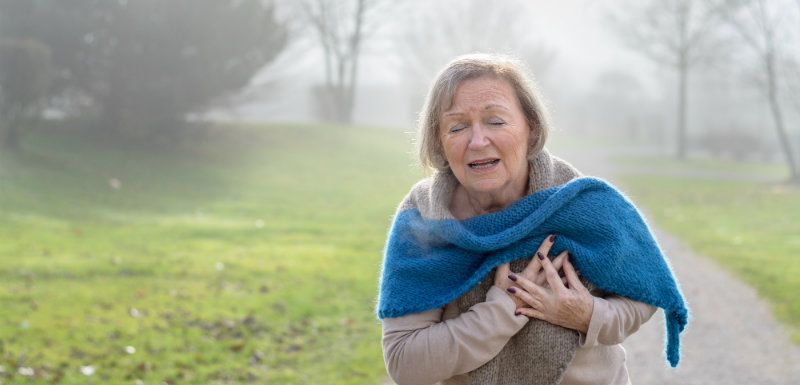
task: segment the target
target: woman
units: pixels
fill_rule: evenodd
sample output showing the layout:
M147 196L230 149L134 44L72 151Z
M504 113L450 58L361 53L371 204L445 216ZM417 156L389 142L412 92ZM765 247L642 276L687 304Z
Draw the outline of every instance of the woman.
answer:
M629 382L621 342L652 316L658 306L666 309L669 339L667 355L673 367L678 361L677 338L686 323L687 312L671 271L643 221L629 201L599 179L583 178L571 165L549 154L544 146L550 126L543 105L515 60L503 56L478 54L461 57L448 64L434 83L421 116L419 148L422 164L434 171L432 176L418 183L401 203L387 241L377 315L383 319L384 360L391 377L399 384L457 383L616 384Z

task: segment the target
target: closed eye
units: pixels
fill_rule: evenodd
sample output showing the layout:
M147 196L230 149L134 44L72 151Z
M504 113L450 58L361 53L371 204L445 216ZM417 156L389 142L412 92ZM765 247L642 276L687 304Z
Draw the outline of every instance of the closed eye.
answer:
M464 129L466 126L463 124L456 124L450 128L449 132L454 133L452 132L457 132Z

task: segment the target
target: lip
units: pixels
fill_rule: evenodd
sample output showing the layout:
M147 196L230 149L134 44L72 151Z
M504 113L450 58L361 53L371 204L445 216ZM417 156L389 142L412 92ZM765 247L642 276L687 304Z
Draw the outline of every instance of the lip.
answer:
M501 159L494 157L486 158L471 161L466 164L467 168L471 171L477 173L483 173L491 171L495 169L499 166ZM485 163L488 162L495 162L491 166L483 168L474 168L470 166L470 164L479 163Z

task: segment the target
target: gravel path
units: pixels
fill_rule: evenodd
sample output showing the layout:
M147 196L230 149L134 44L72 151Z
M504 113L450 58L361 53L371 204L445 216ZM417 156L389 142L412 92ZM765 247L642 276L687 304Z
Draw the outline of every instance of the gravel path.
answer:
M677 369L670 368L665 360L664 347L665 330L663 312L659 312L623 344L627 351L629 370L633 384L800 384L800 346L791 343L787 330L772 316L769 306L759 298L754 290L708 259L695 254L677 238L650 223L677 276L690 309L690 322L682 337L681 360ZM602 150L576 150L562 149L553 152L568 160L585 173L613 181L613 175L621 170L603 160L609 155Z

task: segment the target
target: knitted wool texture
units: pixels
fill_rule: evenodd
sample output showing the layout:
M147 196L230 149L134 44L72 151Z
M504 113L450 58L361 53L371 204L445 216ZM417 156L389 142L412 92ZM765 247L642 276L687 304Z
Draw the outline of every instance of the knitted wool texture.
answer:
M663 308L667 322L667 359L673 367L679 362L679 335L687 323L688 313L676 281L668 264L643 218L631 202L613 187L600 179L584 177L528 195L501 211L458 221L427 201L443 192L431 194L432 184L418 184L410 195L419 199L406 199L394 219L386 245L377 312L379 317L397 317L442 306L473 289L499 264L529 257L549 233L559 235L550 253L557 254L566 249L574 255L572 261L586 278L599 288ZM443 196L454 187L445 186Z

